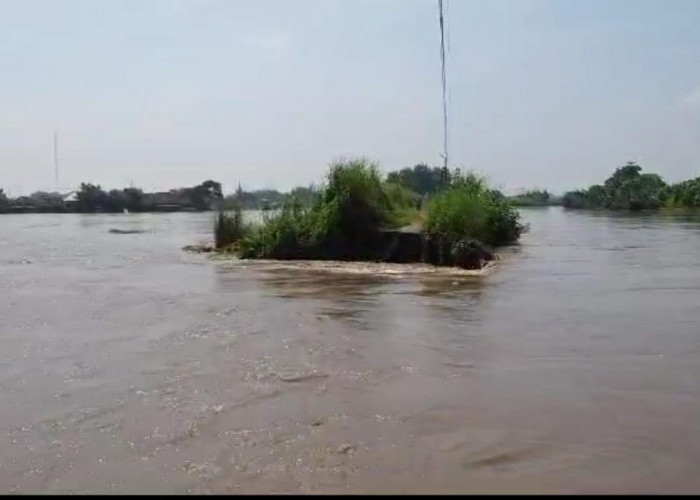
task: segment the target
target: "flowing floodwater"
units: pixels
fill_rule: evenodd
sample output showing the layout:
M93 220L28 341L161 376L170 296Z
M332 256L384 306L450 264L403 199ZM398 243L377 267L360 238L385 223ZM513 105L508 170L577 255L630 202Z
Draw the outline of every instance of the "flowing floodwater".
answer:
M687 216L589 214L552 208L522 211L532 229L492 272L480 277L416 267L235 262L181 252L181 246L209 238L212 214L108 215L0 215L0 492L37 493L411 492L698 492L700 479L700 219ZM111 234L109 229L144 230L144 234Z

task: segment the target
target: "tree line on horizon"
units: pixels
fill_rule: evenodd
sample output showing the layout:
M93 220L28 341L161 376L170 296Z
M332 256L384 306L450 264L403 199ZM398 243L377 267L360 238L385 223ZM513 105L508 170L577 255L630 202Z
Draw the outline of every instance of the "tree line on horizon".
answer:
M239 183L238 190L224 198L224 209L239 208L245 210L255 210L280 209L288 199L295 199L305 206L311 205L322 188L314 184L307 186L298 186L287 192L282 192L272 189L245 191ZM430 167L425 164L421 163L414 166L387 173L386 180L391 190L393 186L399 186L418 203L421 198L448 185L453 174L449 171L445 177L443 167Z
M567 192L562 199L564 207L575 209L641 210L646 210L664 208L700 208L700 177L672 184L667 184L660 175L653 173L642 173L642 167L633 161L626 164L616 169L612 175L601 184L592 186L588 188Z
M16 211L21 212L122 212L125 208L131 212L156 211L155 194L144 193L141 189L133 188L105 191L98 184L82 183L76 194L77 202L68 204L61 194L38 191L31 195L10 199L5 196L0 188L0 212ZM171 197L176 198L178 205L193 210L205 210L213 208L252 210L280 209L288 199L295 199L305 206L311 205L322 188L314 184L295 187L287 192L271 189L246 190L239 184L235 192L223 196L219 182L207 181L199 186L170 191ZM388 189L401 190L403 196L410 198L412 203L419 207L422 199L449 186L452 181L453 172L439 167L420 163L412 166L389 172L386 177ZM561 199L553 196L545 190L531 190L507 199L516 206L535 206L559 204ZM221 205L210 202L221 198Z
M152 211L156 210L158 193L144 193L141 189L133 187L106 191L99 185L88 183L82 183L76 193L76 200L71 202L66 201L66 196L59 193L38 191L28 196L13 198L7 197L0 187L0 212L40 212L44 213L79 212L122 212L125 208L131 212ZM225 209L261 210L281 208L287 199L294 198L304 205L311 205L321 188L313 184L306 186L298 186L287 192L272 189L244 190L240 184L235 192L226 196L223 195L220 183L209 180L198 186L170 191L170 195L180 205L189 209L204 210L221 207ZM443 168L430 166L421 163L412 167L390 172L387 176L388 186L400 186L418 204L421 198L450 184L452 172L445 174ZM221 204L211 203L221 198Z
M246 190L239 184L235 192L224 197L220 183L209 179L198 186L173 190L166 193L145 193L140 189L131 187L118 190L105 191L98 185L83 183L76 192L75 200L68 202L62 194L38 191L29 196L9 198L0 187L0 212L121 212L125 209L131 212L155 211L162 207L189 210L209 210L217 208L251 210L280 209L288 199L295 199L305 206L311 205L322 188L313 184L296 187L287 192L272 189ZM668 184L656 173L642 173L642 167L631 161L615 171L603 184L568 192L563 197L554 195L547 190L534 189L506 198L516 207L562 205L568 208L626 210L653 209L663 207L678 207L693 208L700 207L700 177L673 184ZM448 171L446 176L443 167L432 167L422 163L413 166L390 172L385 176L388 189L400 189L403 195L419 207L423 198L450 185L453 173Z
M9 198L0 187L0 213L16 212L23 213L91 213L98 212L117 213L126 210L133 212L142 212L168 210L186 210L199 211L217 209L223 196L220 182L208 180L198 185L157 193L147 193L140 189L132 187L121 189L104 190L100 185L89 183L82 183L76 191L68 196L62 193L38 191L28 196Z

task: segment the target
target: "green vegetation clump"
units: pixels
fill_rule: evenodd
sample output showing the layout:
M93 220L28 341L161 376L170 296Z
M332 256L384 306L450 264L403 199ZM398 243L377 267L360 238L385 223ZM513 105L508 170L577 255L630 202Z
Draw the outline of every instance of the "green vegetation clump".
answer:
M663 200L667 185L658 174L641 174L642 168L635 163L631 162L626 165L617 169L602 185L595 185L586 190L571 191L565 194L563 200L563 205L568 208L627 210L657 209L663 205Z
M263 224L243 236L239 245L239 257L246 258L347 260L384 260L397 232L385 231L409 225L427 238L428 247L447 257L427 258L429 262L452 265L461 262L466 266L479 266L482 261L492 258L491 252L483 245L496 246L515 243L525 228L519 221L519 214L502 193L489 189L484 179L472 174L464 175L458 170L449 174L449 183L429 196L427 204L422 204L422 196L394 180L383 180L374 164L363 158L332 164L324 184L319 190L312 204L306 205L294 197L287 198L278 213L266 215Z
M517 241L526 228L520 223L519 214L500 191L490 190L484 178L471 173L465 174L457 171L452 174L450 187L434 195L429 199L427 207L426 230L432 237L441 239L445 244L451 246L465 239L477 240L491 246L509 245Z
M511 203L516 206L526 207L547 206L561 205L561 199L555 197L546 190L534 189L536 190L529 190L525 192L508 198Z
M660 198L664 206L671 208L700 208L700 177L697 178L666 186L660 193Z
M383 183L383 189L389 201L390 210L387 225L390 227L401 227L421 223L423 218L421 213L422 197L417 193L400 184L388 180Z
M381 228L394 226L399 218L397 211L408 208L402 204L404 200L394 188L387 189L380 176L376 165L364 158L334 163L327 174L326 185L321 189L311 206L305 206L295 197L288 198L278 214L267 217L263 225L241 240L241 257L246 258L367 260L374 256Z

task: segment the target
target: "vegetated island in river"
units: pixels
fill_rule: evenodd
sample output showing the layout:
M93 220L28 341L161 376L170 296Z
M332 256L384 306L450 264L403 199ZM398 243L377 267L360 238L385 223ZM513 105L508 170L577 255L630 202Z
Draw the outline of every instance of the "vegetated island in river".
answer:
M658 174L650 173L642 173L642 167L634 162L629 162L624 166L620 167L601 185L594 185L586 189L567 192L564 196L562 202L564 207L572 209L643 210L650 210L666 208L680 208L695 209L700 208L700 177L673 184L667 184Z
M519 213L500 191L490 189L484 179L472 173L463 173L458 169L446 173L440 168L427 172L437 179L431 190L423 195L410 189L408 181L414 176L398 172L383 179L375 164L363 158L332 163L322 187L316 188L306 203L294 196L288 196L278 210L266 211L261 224L244 223L240 205L234 204L230 212L220 211L215 223L214 236L216 249L233 253L243 259L363 261L398 263L427 263L440 266L453 266L465 269L480 269L495 258L494 248L515 243L526 228L520 221Z

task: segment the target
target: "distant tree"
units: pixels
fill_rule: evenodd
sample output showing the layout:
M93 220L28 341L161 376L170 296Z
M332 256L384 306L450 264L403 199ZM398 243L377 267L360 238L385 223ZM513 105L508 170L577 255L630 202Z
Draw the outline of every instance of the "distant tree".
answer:
M319 195L319 190L315 185L311 184L310 186L306 187L301 186L293 188L289 194L292 197L296 199L300 202L302 206L311 206L316 199Z
M549 192L546 190L533 189L535 190L529 190L517 195L509 197L510 202L517 206L545 206L553 204L555 201Z
M667 206L672 207L697 208L700 207L700 177L688 180L668 186L661 191L660 198L662 203Z
M585 190L576 190L567 192L563 197L563 206L569 208L579 209L588 208L596 208L593 206L589 206L588 202L587 193Z
M447 179L443 179L444 173L442 167L430 167L424 164L419 164L411 168L405 168L388 174L387 181L401 185L421 195L432 193L449 186L450 182L451 172L448 172Z
M604 188L609 191L618 189L626 183L639 177L642 168L634 162L628 162L625 166L617 168L613 174L605 181Z
M3 189L1 187L0 189L0 212L4 212L8 210L10 206L10 202Z
M123 192L125 196L126 207L129 211L134 212L140 212L145 210L144 194L142 190L137 188L125 188Z
M220 183L212 180L207 180L199 186L204 189L208 197L215 199L221 199L223 196L222 191L222 187Z
M236 207L246 210L255 210L272 209L281 207L288 195L273 189L267 189L252 191L245 191L239 183L238 187L235 193L226 197L224 201L224 207L230 210Z
M65 204L63 197L60 193L54 193L38 191L29 196L29 204L34 207L37 211L47 213L65 212Z
M98 185L94 185L90 183L81 183L80 187L76 195L78 210L82 212L90 212L103 211L107 210L108 204L108 194Z
M126 193L122 190L113 189L108 192L106 201L106 205L105 210L111 212L123 212L126 207L127 209L127 201L128 201Z
M222 189L221 184L212 180L207 180L201 184L192 188L187 188L185 191L195 208L202 210L207 210L211 209L213 204L216 203L223 198Z
M652 209L660 207L668 193L666 184L658 174L641 174L642 168L634 162L629 162L624 166L616 169L614 173L602 185L595 185L586 190L573 191L566 194L563 200L565 206L571 208L604 208L616 210L633 210Z

